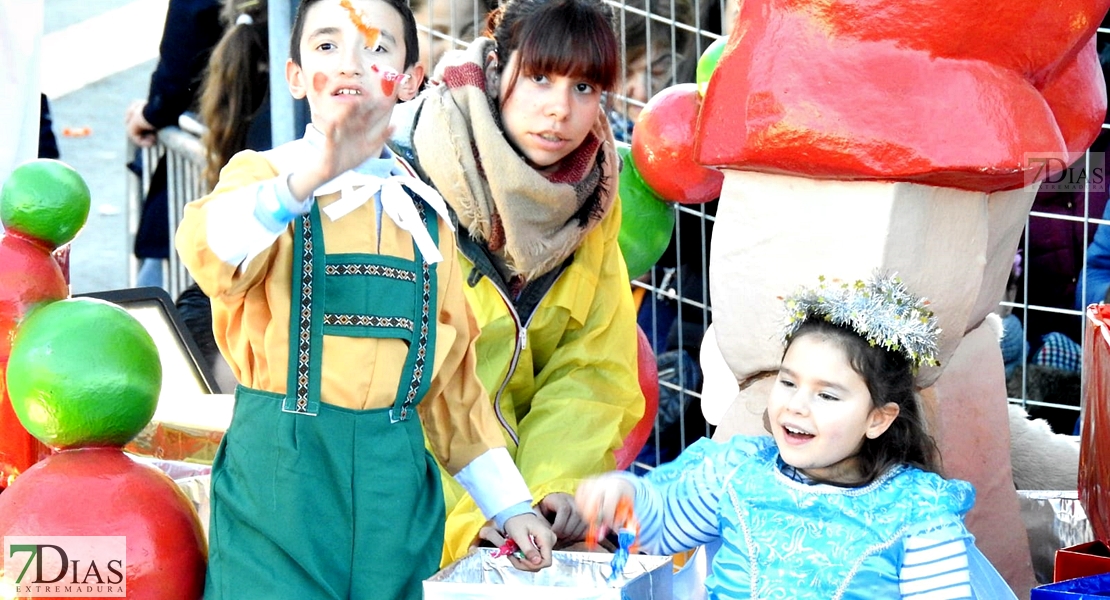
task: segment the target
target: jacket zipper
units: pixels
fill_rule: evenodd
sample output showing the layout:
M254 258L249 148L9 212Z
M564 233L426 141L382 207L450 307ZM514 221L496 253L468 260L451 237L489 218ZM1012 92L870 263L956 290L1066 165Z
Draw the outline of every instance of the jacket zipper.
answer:
M502 396L518 365L520 357L527 344L527 334L530 324L543 300L561 277L561 272L547 289L536 304L535 308L529 316L528 322L522 324L515 307L506 294L498 285L493 285L505 303L517 328L517 338L515 342L513 354L508 371L495 396L494 405L495 414L502 426L509 434L515 445L519 446L519 436L509 425L502 412L501 405Z

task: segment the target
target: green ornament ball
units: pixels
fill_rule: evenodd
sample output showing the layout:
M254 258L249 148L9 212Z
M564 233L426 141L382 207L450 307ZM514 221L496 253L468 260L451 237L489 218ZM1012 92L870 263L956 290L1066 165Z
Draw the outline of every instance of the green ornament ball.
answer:
M85 224L91 206L91 194L86 182L75 169L63 162L51 159L35 159L22 164L13 171L0 189L0 220L6 229L15 233L41 242L53 249L71 241Z
M722 37L714 41L704 50L697 63L696 70L696 84L699 97L704 97L711 77L713 73L716 69L728 41L728 37Z
M631 148L628 144L617 143L617 151L623 161L619 179L619 192L622 210L622 222L618 242L626 262L630 279L634 279L647 272L660 258L668 246L675 226L675 213L673 207L659 198L643 180L634 165L631 156Z
M78 447L123 446L140 432L154 414L162 382L162 368L155 343L144 327L122 308L104 301L88 298L73 298L45 304L33 310L16 331L8 364L6 381L11 402L17 417L29 433L50 447L62 449Z

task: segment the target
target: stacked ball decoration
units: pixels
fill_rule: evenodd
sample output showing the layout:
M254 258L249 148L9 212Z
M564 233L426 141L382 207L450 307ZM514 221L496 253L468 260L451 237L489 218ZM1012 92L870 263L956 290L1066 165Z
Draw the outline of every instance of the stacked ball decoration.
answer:
M12 346L6 378L13 408L26 429L58 452L35 464L14 481L0 497L0 536L123 536L126 544L124 577L115 583L125 586L128 599L194 599L202 597L206 565L206 547L203 532L192 504L171 479L159 470L132 460L122 452L122 446L136 436L152 417L161 387L162 368L154 341L139 322L115 304L88 298L73 298L37 306L18 327ZM72 577L83 583L112 584L108 573L90 574L72 562L81 557L71 556ZM7 573L9 583L17 574Z
M22 573L6 573L0 560L0 596L7 597L13 586L53 583L75 587L82 597L117 597L121 587L130 599L196 599L202 596L206 562L204 535L192 505L166 474L128 458L121 449L152 417L161 385L161 364L152 338L138 322L120 307L94 299L65 299L69 290L51 251L71 240L85 223L90 203L89 190L75 170L57 161L33 161L15 169L0 191L0 215L6 230L0 241L0 383L5 395L0 414L0 467L5 468L7 487L0 496L0 540L23 536L57 547L51 567L39 573L47 552L38 554L33 569L27 554L21 556L27 566ZM97 557L83 556L79 546L62 558L65 546L78 540L123 539L122 563L92 565ZM23 450L27 440L54 451L31 455Z
M669 245L675 223L675 213L673 207L657 196L644 182L634 165L631 156L631 146L618 142L617 149L622 161L619 183L619 193L622 210L622 219L618 242L625 259L630 280L645 274L659 259Z
M52 255L53 251L72 240L84 225L90 208L90 192L82 177L73 169L59 160L33 160L16 168L0 189L0 217L5 231L0 234L0 361L0 490L50 451L26 431L15 416L2 377L10 355L12 333L28 312L41 303L67 298L69 291L64 275Z
M694 162L694 143L700 103L697 83L675 85L662 90L648 101L639 117L632 136L632 158L637 170L651 189L663 199L686 204L698 204L707 202L719 197L723 183L723 173Z

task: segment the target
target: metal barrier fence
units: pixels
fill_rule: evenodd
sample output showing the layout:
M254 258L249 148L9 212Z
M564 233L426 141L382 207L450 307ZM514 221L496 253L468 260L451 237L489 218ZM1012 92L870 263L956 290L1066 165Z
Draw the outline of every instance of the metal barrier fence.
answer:
M185 204L206 194L206 185L203 178L204 152L200 139L204 129L197 121L187 115L182 115L177 127L168 127L158 131L156 144L147 148L140 148L128 139L127 156L134 156L136 150L140 152L141 173L137 175L128 170L127 194L128 198L129 230L133 244L144 202L150 190L154 173L160 161L164 158L166 162L168 209L168 224L171 242L178 225ZM174 300L193 281L172 246L167 260L163 265L162 286ZM132 251L129 284L134 288L140 263Z

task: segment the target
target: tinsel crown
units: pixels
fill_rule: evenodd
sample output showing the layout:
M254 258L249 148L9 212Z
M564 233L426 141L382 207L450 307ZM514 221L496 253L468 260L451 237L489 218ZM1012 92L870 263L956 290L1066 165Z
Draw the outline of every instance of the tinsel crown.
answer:
M788 313L788 322L784 337L789 340L806 320L818 317L835 324L849 327L871 344L905 355L915 370L924 365L928 366L937 365L939 327L934 314L928 307L927 301L911 294L897 276L877 273L870 280L848 283L835 280L829 282L822 275L816 288L804 288L784 299Z

